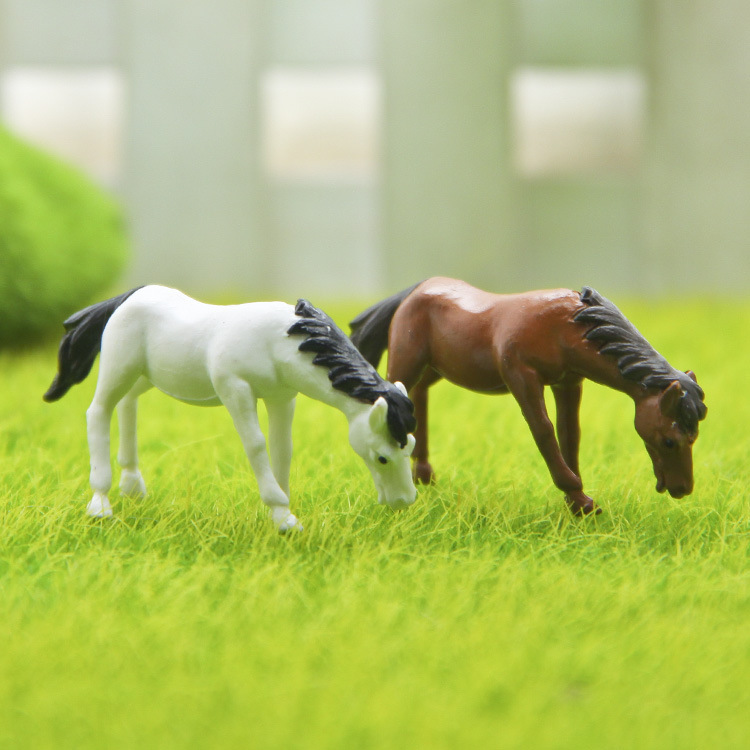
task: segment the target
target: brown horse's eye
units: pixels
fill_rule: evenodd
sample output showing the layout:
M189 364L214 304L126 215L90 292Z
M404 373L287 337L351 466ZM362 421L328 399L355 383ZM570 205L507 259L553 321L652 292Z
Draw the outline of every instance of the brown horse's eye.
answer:
M674 440L671 438L665 438L663 442L663 444L666 449L670 449L674 448L676 444Z

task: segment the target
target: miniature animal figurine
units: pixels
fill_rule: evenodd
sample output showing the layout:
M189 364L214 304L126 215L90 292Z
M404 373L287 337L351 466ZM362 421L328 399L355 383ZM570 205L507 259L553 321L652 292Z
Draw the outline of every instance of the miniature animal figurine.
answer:
M707 414L703 393L693 373L676 371L643 337L614 304L587 286L580 293L565 289L502 295L492 294L451 278L431 278L370 307L351 322L352 341L376 368L384 350L388 350L387 378L402 381L414 403L417 422L414 471L417 481L431 483L434 471L428 460L428 388L442 378L473 391L491 394L511 393L517 401L554 482L576 515L602 511L584 491L579 468L580 426L578 422L583 380L587 378L625 393L635 401L635 427L651 458L658 492L666 490L677 499L693 491L692 447L698 435L698 424ZM557 437L544 403L544 386L551 386L556 406Z
M110 457L110 424L113 411L117 406L120 437L118 460L122 468L119 488L124 495L143 496L146 490L137 460L136 417L137 398L152 387L184 402L203 406L224 405L231 415L257 480L260 496L280 532L302 527L290 510L289 477L292 451L291 426L298 391L342 411L348 420L350 445L370 470L381 502L397 509L412 504L416 498L409 458L415 443L413 406L403 385L385 382L326 314L301 298L295 307L279 301L222 306L203 304L173 289L152 285L136 289L79 311L64 322L66 332L59 347L58 372L44 398L48 403L62 397L74 384L84 381L101 349L99 373L94 397L86 413L93 496L86 510L91 517L105 517L113 514L108 496L112 480ZM258 421L257 399L265 401L269 423L269 451Z

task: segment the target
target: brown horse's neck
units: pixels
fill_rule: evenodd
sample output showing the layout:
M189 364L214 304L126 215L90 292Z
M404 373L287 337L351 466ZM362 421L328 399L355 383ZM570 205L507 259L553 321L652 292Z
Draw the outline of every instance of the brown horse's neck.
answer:
M632 398L636 404L654 393L654 389L648 388L638 382L624 377L619 368L616 357L601 353L592 346L586 346L586 355L579 360L575 369L582 377L626 394Z
M586 341L583 347L579 346L568 350L571 363L570 370L581 376L629 395L635 403L637 411L650 400L659 399L669 390L676 386L679 397L679 407L675 404L673 419L686 434L697 434L698 424L706 415L706 409L703 403L703 392L698 385L693 374L678 371L654 350L637 360L637 372L632 365L633 360L628 352L613 354L599 349L593 342Z
M692 403L696 399L702 402L702 392L687 374L678 372L651 345L614 304L590 287L584 287L579 295L581 305L572 318L583 338L582 347L579 356L592 371L586 376L629 394L638 404L650 395L662 392L675 381L681 382L683 387L692 393L690 422L705 410Z

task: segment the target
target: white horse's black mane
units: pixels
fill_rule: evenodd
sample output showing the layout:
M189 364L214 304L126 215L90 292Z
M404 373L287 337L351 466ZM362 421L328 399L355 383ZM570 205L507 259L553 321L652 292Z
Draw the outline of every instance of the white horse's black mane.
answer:
M706 417L707 409L703 402L704 396L703 390L687 374L672 367L663 356L658 353L614 304L590 287L583 287L580 293L581 302L586 306L574 315L574 321L590 325L584 337L597 345L601 353L615 356L621 374L627 379L638 383L647 388L665 389L676 379L686 393L680 401L678 424L686 433L696 433L699 421Z
M402 447L406 445L408 434L414 431L416 425L413 402L391 383L383 379L327 314L304 299L299 299L295 308L295 314L301 318L286 331L290 335L305 335L306 339L298 347L300 351L316 353L312 363L326 367L333 387L360 401L373 404L382 395L388 404L387 422L390 433Z

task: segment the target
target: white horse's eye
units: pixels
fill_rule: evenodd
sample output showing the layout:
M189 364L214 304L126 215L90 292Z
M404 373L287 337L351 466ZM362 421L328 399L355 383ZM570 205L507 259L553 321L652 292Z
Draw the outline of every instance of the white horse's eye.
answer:
M384 465L388 463L388 459L387 458L383 456L379 456L378 459L379 462Z

